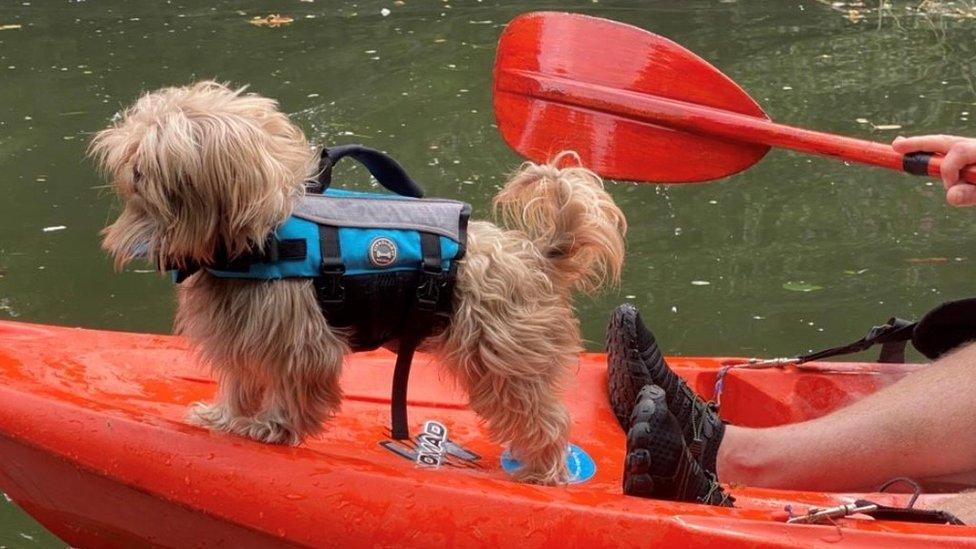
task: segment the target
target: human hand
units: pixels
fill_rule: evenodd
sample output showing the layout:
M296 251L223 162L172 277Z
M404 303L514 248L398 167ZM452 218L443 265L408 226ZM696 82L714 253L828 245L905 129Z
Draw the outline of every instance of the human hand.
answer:
M928 135L905 138L899 136L893 141L892 146L897 153L904 154L921 151L945 155L941 162L941 176L946 192L946 199L949 204L955 206L976 206L976 185L969 184L960 179L960 172L967 166L976 164L976 139L955 136L941 135Z

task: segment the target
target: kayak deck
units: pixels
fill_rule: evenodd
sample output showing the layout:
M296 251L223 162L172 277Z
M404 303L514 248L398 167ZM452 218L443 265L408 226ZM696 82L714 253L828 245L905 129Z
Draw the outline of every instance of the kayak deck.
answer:
M394 356L384 351L355 354L347 360L342 376L344 403L323 434L296 448L272 446L191 426L184 419L188 404L213 397L216 385L193 360L182 338L0 322L0 488L45 526L74 546L213 546L322 545L478 546L517 543L521 546L585 545L595 547L660 543L701 546L722 542L754 546L782 546L839 541L873 544L944 543L976 545L974 528L851 519L840 520L838 526L788 525L774 518L788 503L797 511L851 501L851 495L744 488L732 488L738 508L729 509L628 497L620 492L625 440L607 401L605 355L582 354L576 382L566 396L573 413L572 441L593 457L597 471L590 481L564 487L541 487L515 483L499 465L503 448L490 441L483 423L467 408L465 396L430 359L419 355L410 380L409 413L412 435L430 418L446 425L450 439L462 449L438 468L419 468L406 457L415 447L389 440L389 391ZM774 425L817 417L887 385L920 365L824 363L827 373L803 370L733 370L725 379L722 415L733 423L752 426ZM678 357L668 360L703 396L710 397L719 367L735 359ZM887 504L905 504L903 495L871 494L870 499Z

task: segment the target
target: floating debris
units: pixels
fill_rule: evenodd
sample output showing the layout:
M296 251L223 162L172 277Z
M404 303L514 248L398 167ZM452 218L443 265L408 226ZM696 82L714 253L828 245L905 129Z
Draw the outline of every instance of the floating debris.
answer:
M387 8L382 8L380 11L381 16L386 17L390 15L391 14L391 10Z
M17 24L2 24L4 25L0 25L0 31L5 30L12 30L21 29L23 25Z
M907 258L906 262L913 264L936 264L947 263L950 259L946 257L928 257L926 258Z
M263 17L257 16L249 20L250 24L255 26L276 28L280 26L292 23L294 19L288 16L283 16L279 14L270 14Z
M21 315L15 310L14 310L9 299L7 298L0 298L0 311L5 313L11 317L17 317ZM11 501L8 496L4 493L4 498L9 502Z
M872 123L869 119L861 117L854 120L860 124L866 124L871 126L875 130L894 130L901 129L903 126L900 124L876 124Z
M705 286L710 285L710 281L700 280L695 280L691 281L691 284L695 286Z
M60 225L56 226L51 226L45 227L41 230L44 232L51 232L60 231L66 229L67 227L63 225Z
M790 291L799 292L809 292L821 290L824 287L816 285L807 283L803 281L788 281L782 285L783 288Z
M853 23L858 23L866 19L867 15L876 14L881 18L887 15L894 16L900 12L904 15L918 17L942 17L952 19L976 19L976 5L972 1L962 0L923 0L917 3L907 1L904 6L899 7L890 2L881 1L870 5L862 1L848 1L816 0L821 4L828 7Z

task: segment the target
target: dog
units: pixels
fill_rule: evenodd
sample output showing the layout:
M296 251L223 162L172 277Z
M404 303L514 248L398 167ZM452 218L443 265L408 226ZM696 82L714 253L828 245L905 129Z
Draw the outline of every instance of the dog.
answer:
M564 456L569 441L570 415L560 396L583 347L571 295L574 290L590 293L619 282L624 256L625 219L596 174L580 166L577 155L563 152L547 164L524 163L494 198L495 210L508 229L481 220L469 223L466 256L458 262L452 314L448 327L424 340L422 347L451 372L468 394L471 408L487 422L493 440L508 446L523 465L516 478L529 483L556 485L568 480ZM206 266L220 249L231 257L261 247L270 233L289 216L296 201L306 192L305 182L316 175L319 152L273 100L210 80L181 87L168 87L144 95L92 139L89 153L111 181L124 207L117 219L102 231L102 246L112 257L117 271L136 258L148 259L163 270L194 263ZM188 416L190 423L268 443L295 445L323 430L323 423L340 408L340 371L349 347L346 333L328 326L309 279L260 281L219 278L202 269L180 284L174 332L185 335L202 362L211 367L219 385L214 403L194 403Z

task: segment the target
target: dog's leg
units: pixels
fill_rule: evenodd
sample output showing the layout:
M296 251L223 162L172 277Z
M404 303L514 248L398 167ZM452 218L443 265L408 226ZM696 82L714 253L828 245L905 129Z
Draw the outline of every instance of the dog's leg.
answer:
M320 432L324 419L338 408L341 395L338 379L343 357L348 349L343 337L328 325L319 307L311 282L286 280L265 284L221 279L201 272L185 282L181 288L177 322L178 331L187 335L200 350L203 360L212 366L220 385L217 402L213 404L197 404L189 416L193 423L233 433L267 443L298 444L304 437Z
M516 474L516 478L523 482L548 485L564 483L567 478L565 455L567 449L570 423L570 416L553 383L544 376L534 377L513 376L488 370L484 376L468 380L472 408L488 421L493 437L498 440L508 440L510 452L521 462L522 467ZM541 363L524 365L543 369L562 368L563 364Z
M523 465L517 477L523 481L544 484L558 484L568 480L565 461L571 418L561 399L565 382L578 359L581 348L578 323L569 304L568 297L552 284L544 269L538 267L546 261L521 233L506 232L483 222L471 222L468 236L468 253L458 269L455 305L452 321L444 332L429 340L429 346L468 392L471 408L487 420L493 440L507 445Z
M318 433L322 430L324 420L338 410L341 399L341 390L338 382L343 358L338 344L331 348L322 349L333 356L324 357L322 353L310 353L315 356L297 357L273 379L269 388L265 409L259 412L243 434L258 441L275 444L296 445L308 437Z
M521 481L550 485L565 482L567 475L564 456L567 449L571 418L561 399L565 378L579 358L578 328L570 309L557 299L545 295L531 299L498 299L489 304L476 302L471 291L458 303L452 324L445 333L433 339L431 347L467 391L472 409L486 419L493 439L500 443L510 445L510 449L523 465L517 476Z
M188 414L188 420L193 424L216 430L241 434L252 421L251 417L260 408L265 390L258 377L232 368L220 369L224 374L220 380L218 392L214 403L197 402L192 405Z

